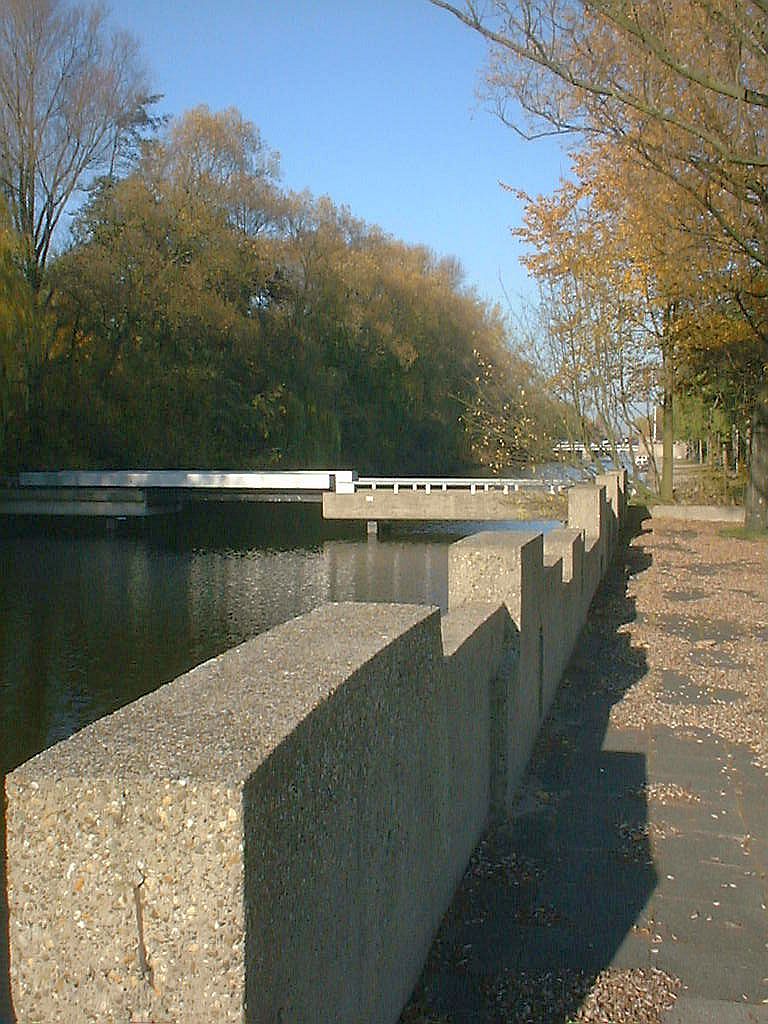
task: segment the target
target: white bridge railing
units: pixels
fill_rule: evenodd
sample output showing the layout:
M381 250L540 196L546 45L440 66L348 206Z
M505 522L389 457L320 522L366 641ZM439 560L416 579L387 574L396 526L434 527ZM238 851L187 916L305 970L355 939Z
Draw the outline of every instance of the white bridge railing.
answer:
M398 493L402 490L431 492L436 491L467 491L471 494L496 491L506 494L516 493L525 490L534 490L554 494L562 492L570 485L566 480L517 478L469 478L400 477L396 478L374 477L360 477L354 481L354 491L369 490L388 490Z

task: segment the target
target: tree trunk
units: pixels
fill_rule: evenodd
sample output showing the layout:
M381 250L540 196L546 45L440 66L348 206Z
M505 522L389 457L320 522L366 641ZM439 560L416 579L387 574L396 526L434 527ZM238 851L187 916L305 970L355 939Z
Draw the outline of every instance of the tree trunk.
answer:
M674 440L673 397L676 383L675 376L674 336L673 332L676 316L675 304L667 308L665 316L664 337L661 344L663 393L662 416L662 471L659 494L662 501L670 502L674 499L673 482L673 450Z
M768 529L768 387L764 386L759 396L753 413L751 435L749 477L746 498L746 527L754 529Z
M660 492L660 496L663 501L672 501L674 496L673 489L673 458L674 430L672 392L665 387L663 402L662 437L662 470Z
M673 408L674 380L674 362L671 340L662 345L663 381L662 429L662 472L659 492L661 500L670 502L674 499L673 484L673 456L674 434ZM670 308L667 315L668 322L667 331L673 318L673 312Z

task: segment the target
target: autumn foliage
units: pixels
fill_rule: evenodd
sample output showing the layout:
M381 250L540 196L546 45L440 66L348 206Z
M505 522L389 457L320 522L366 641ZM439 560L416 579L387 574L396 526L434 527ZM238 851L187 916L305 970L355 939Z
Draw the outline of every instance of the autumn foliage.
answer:
M75 218L72 245L45 269L46 309L37 316L47 343L33 372L11 373L23 332L8 325L3 415L6 466L166 466L247 467L347 465L364 472L447 472L478 465L497 470L543 454L558 428L558 405L547 398L533 369L510 349L505 319L463 286L461 266L422 247L405 245L325 199L280 189L278 157L236 109L216 113L199 106L143 142L127 173L102 176ZM17 296L25 291L23 267L18 265Z
M573 181L549 197L528 197L523 237L533 246L528 265L543 285L553 330L556 372L564 368L569 390L588 404L593 400L597 368L615 367L614 386L600 400L600 419L611 424L626 389L630 404L620 415L632 426L632 407L650 399L664 404L666 450L671 454L673 400L688 404L705 399L717 405L726 426L749 438L750 474L748 517L754 525L768 526L768 161L765 144L768 125L768 54L765 0L514 0L488 2L432 0L489 41L486 92L501 117L526 135L567 133L575 157ZM671 498L671 477L663 487Z

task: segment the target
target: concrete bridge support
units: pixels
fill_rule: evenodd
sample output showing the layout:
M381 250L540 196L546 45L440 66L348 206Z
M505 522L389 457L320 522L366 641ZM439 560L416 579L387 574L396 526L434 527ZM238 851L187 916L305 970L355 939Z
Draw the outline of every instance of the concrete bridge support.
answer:
M204 664L39 755L6 777L12 992L19 1021L96 1022L165 1019L181 1024L281 1021L393 1024L414 984L435 931L493 806L503 808L510 801L611 550L610 516L622 512L620 479L614 504L604 485L576 490L569 528L549 535L485 534L463 540L450 551L450 612L412 605L328 605L270 631Z
M470 521L477 520L500 521L518 519L559 519L565 514L566 502L562 495L549 493L540 488L508 492L476 490L359 490L353 493L340 493L330 492L323 494L323 516L327 519L350 519L370 522L383 521Z

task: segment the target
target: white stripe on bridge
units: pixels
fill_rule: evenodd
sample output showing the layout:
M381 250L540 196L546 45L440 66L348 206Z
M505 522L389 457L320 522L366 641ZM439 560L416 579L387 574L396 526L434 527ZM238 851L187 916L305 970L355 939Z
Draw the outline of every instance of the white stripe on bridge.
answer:
M218 471L151 470L147 471L60 471L19 473L18 482L20 487L69 488L124 488L192 490L201 489L254 491L314 491L351 490L354 473L346 470L330 470L283 472L240 472Z

